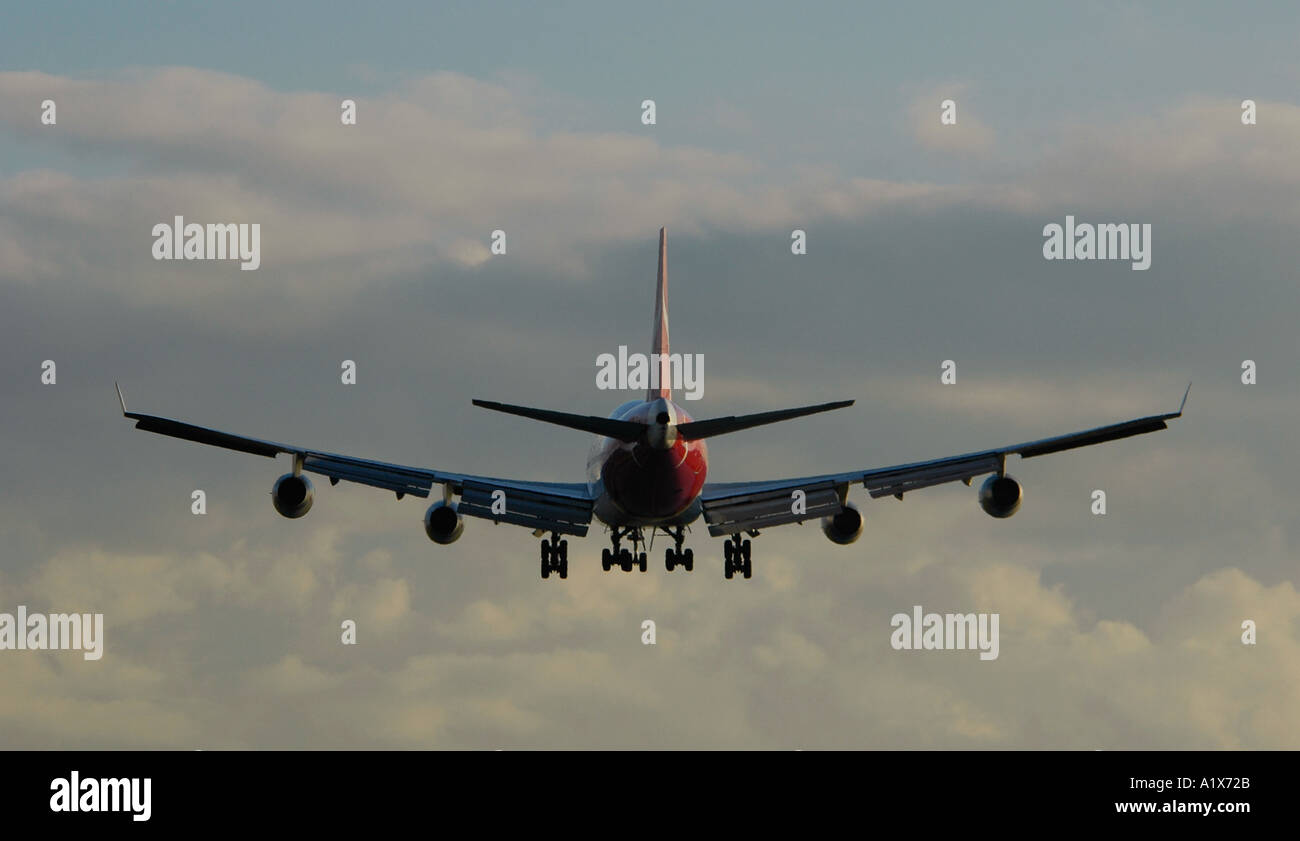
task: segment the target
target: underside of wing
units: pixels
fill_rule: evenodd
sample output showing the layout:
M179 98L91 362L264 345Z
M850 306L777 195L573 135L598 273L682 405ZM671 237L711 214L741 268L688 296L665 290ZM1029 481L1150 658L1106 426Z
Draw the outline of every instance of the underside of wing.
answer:
M459 494L458 512L463 515L523 526L530 529L582 536L586 534L592 515L593 501L585 483L553 483L477 476L370 460L228 433L172 419L127 411L122 399L123 416L135 421L137 428L180 439L267 457L288 454L293 458L295 473L299 470L327 477L331 484L348 481L394 492L399 499L407 495L428 498L435 483L443 486L445 500Z
M711 536L720 536L835 515L841 512L848 484L823 480L798 483L734 483L706 485L701 498L703 515Z
M845 503L849 485L861 483L873 499L892 495L902 500L904 494L923 488L955 481L970 483L975 477L993 473L1003 475L1007 456L1016 455L1028 458L1125 438L1167 428L1167 422L1181 416L1187 393L1177 412L1151 416L1054 437L950 457L889 467L782 480L706 484L701 497L704 515L711 534L715 536L838 514ZM800 491L807 508L800 508L796 496Z

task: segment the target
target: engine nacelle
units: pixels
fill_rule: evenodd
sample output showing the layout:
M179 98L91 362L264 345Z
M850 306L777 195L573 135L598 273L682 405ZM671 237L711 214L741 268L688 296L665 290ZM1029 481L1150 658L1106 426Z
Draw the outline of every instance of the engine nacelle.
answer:
M303 516L311 509L314 499L314 489L309 479L303 475L285 474L276 481L271 492L274 508L278 513L287 518L298 518Z
M1013 515L1020 507L1023 497L1023 487L1014 479L1008 475L994 475L986 479L979 490L979 503L986 513L996 518L1007 518Z
M863 530L863 518L857 507L851 502L845 501L842 512L831 517L823 517L821 523L823 532L833 542L840 545L846 545L855 542L860 536Z
M464 529L464 519L459 515L455 504L444 501L439 501L428 508L424 517L424 526L427 536L433 541L441 545L451 544L461 537Z

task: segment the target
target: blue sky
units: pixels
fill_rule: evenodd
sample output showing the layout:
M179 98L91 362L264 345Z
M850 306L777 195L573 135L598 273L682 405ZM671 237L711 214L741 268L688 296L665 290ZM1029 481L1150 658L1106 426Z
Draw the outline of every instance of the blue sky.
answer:
M917 92L967 84L962 104L1001 129L1005 155L1034 156L1048 126L1156 111L1190 94L1234 98L1287 99L1300 84L1293 58L1300 31L1300 12L1293 3L810 3L792 7L784 3L366 3L207 3L19 4L7 13L0 53L4 67L97 78L131 67L189 66L247 75L281 91L328 91L357 96L383 93L401 80L444 69L491 80L521 75L572 101L546 115L548 127L614 131L635 130L640 100L653 97L660 105L658 136L672 143L720 145L760 154L776 166L831 160L847 169L959 180L962 172L936 160L913 160L898 119ZM729 129L724 117L732 109L746 116L753 130Z

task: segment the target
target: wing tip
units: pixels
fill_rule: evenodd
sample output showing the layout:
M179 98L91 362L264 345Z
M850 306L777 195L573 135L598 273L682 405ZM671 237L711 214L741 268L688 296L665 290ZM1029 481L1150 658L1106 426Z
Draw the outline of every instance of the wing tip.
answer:
M1181 416L1187 401L1192 383L1190 381L1186 389L1176 416Z
M118 383L114 383L123 416L127 416L127 410L123 394Z

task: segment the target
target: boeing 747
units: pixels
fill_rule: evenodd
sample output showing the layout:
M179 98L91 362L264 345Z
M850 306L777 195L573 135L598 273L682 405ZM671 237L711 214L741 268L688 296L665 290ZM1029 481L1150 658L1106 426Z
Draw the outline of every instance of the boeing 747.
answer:
M313 505L314 489L305 472L327 477L332 485L344 480L426 499L438 484L442 496L426 510L423 520L427 537L439 544L450 544L462 537L465 516L519 525L540 537L540 576L568 576L568 536L585 537L593 518L605 526L611 545L602 552L602 568L646 571L648 541L660 530L674 542L665 552L665 569L693 570L693 550L683 547L688 529L702 517L711 537L724 537L724 577L752 576L751 542L763 529L818 519L827 538L841 546L856 541L864 528L860 511L848 498L850 486L861 484L872 498L897 497L926 487L988 475L977 494L980 507L994 518L1010 518L1021 506L1023 486L1005 471L1008 455L1029 458L1166 429L1168 421L1180 417L1188 394L1176 412L1145 417L1060 436L917 463L787 479L722 483L708 482L707 438L850 406L851 400L753 414L696 420L672 398L671 385L663 367L643 398L623 403L606 418L476 400L477 406L597 435L588 458L586 482L559 483L503 479L385 463L222 432L176 420L128 411L118 388L123 415L147 431L267 457L290 456L291 469L274 483L271 493L274 509L286 518L303 517ZM667 303L666 232L661 228L651 359L664 366L670 358Z

